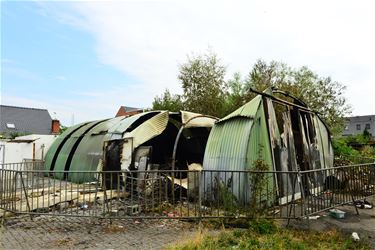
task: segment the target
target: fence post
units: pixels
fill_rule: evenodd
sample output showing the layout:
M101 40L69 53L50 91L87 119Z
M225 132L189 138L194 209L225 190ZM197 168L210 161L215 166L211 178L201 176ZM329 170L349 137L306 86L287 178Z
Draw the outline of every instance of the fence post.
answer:
M30 217L31 220L33 220L32 213L31 215L31 210L28 198L28 196L25 184L24 183L22 176L22 172L21 171L17 171L16 173L16 177L18 173L20 176L21 182L21 186L24 193L27 205L28 210ZM22 201L21 199L21 203L22 205Z
M298 182L300 186L301 194L301 199L302 215L307 219L308 227L309 229L310 227L310 225L309 216L307 212L306 205L305 189L303 185L302 178L302 176L300 170L298 170L297 177ZM309 184L307 183L306 183L307 185Z
M197 174L199 173L201 178L198 178L198 207L199 205L198 213L199 223L201 223L202 219L202 194L203 190L201 188L201 180L202 176L204 179L204 170L203 170L199 172L194 172Z

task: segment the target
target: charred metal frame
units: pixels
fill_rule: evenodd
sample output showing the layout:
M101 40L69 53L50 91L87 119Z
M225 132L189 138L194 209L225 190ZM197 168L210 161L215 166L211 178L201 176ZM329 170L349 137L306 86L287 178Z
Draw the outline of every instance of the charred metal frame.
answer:
M172 171L176 170L175 169L175 165L177 148L181 135L183 131L187 125L188 124L193 120L197 118L201 118L203 117L215 119L217 121L220 119L218 118L213 116L207 115L198 115L189 119L184 123L182 124L176 137L173 149L172 159L171 166Z

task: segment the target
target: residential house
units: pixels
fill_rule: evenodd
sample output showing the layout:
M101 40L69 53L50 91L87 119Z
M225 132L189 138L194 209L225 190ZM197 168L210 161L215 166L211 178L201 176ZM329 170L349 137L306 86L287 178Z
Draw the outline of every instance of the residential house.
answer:
M9 137L13 134L38 134L42 135L55 134L59 134L60 130L60 124L58 120L52 119L49 113L46 109L42 109L25 107L20 107L4 105L0 105L0 133L5 137Z
M372 134L373 137L375 137L375 115L367 115L365 116L359 116L347 117L345 122L345 126L343 131L343 135L345 136L361 134L363 133L365 129Z
M138 108L123 106L121 106L118 111L115 117L124 116L129 116L134 115L140 113L144 112L143 111L142 109Z

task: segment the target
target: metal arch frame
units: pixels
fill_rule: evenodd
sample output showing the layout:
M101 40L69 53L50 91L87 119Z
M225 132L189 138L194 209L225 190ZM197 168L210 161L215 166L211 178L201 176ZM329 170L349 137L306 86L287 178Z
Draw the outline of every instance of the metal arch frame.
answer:
M203 117L215 119L217 122L219 119L219 118L209 115L197 115L199 116L195 116L189 119L184 123L182 125L180 128L175 140L172 157L172 165L171 167L173 172L175 169L175 167L176 153L179 140L184 129L188 123L197 118L199 118ZM172 178L174 179L174 176L173 174ZM174 183L174 180L173 181L172 179L172 183Z

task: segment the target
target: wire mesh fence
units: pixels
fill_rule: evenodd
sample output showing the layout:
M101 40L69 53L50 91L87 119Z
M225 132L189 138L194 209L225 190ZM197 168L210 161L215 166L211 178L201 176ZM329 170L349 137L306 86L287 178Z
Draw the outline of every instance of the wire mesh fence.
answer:
M187 219L222 218L250 218L259 217L287 219L302 218L343 204L354 203L358 200L375 195L375 163L306 171L292 171L288 172L274 171L209 171L205 170L197 171L180 170L116 171L101 172L93 171L49 171L43 170L43 162L24 162L12 164L4 164L0 166L0 207L3 211L18 214L68 216L81 216L107 218L158 218ZM70 182L72 178L86 181L79 183Z

